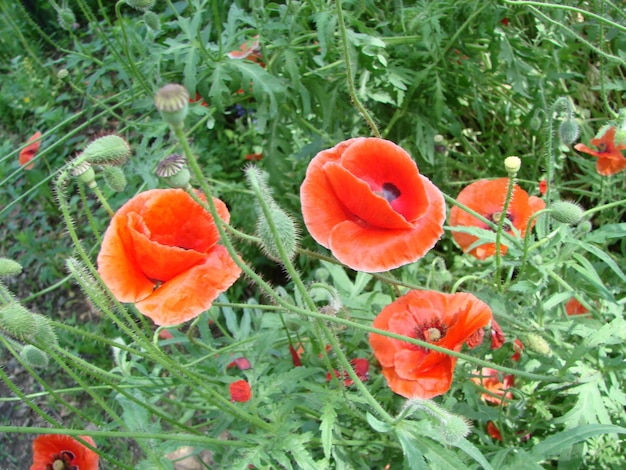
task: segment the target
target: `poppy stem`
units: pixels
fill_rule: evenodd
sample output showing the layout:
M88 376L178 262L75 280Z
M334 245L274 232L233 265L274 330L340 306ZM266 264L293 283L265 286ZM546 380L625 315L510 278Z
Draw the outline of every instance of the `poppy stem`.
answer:
M348 44L347 33L343 17L341 0L335 0L336 9L340 35L342 43L342 51L346 67L346 75L349 93L352 100L357 109L360 113L371 129L374 136L381 139L381 135L376 124L366 109L357 96L352 71L352 66L350 60L350 56Z
M509 173L508 181L507 192L501 214L497 226L495 244L495 262L496 266L495 275L495 285L498 290L501 291L503 286L501 277L502 263L501 245L504 223L507 219L508 210L513 194L516 178L516 172L514 173Z

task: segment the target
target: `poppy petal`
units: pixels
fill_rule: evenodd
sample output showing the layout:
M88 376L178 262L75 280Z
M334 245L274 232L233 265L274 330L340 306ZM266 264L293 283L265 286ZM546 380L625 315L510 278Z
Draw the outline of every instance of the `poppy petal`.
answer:
M68 455L70 459L68 463L72 468L76 468L82 470L98 470L99 462L99 455L75 439L70 436L53 434L51 435L39 435L33 442L33 462L29 470L46 470L52 468L55 461L62 455ZM95 447L95 442L90 436L79 436L85 441Z
M18 159L20 166L28 165L23 169L29 170L34 167L34 163L29 163L35 156L41 145L40 139L42 135L41 131L37 131L28 139L27 143L28 145L20 151L19 158Z

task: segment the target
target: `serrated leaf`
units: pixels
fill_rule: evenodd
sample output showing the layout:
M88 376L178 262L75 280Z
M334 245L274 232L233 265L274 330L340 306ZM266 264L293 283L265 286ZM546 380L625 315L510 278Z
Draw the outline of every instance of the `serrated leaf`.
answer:
M463 438L452 444L461 450L480 464L483 470L493 470L492 466L489 463L479 449L466 439Z
M379 420L368 412L366 416L368 423L372 428L378 432L382 433L386 433L390 432L393 428L390 424Z
M402 447L404 457L404 462L405 466L412 470L428 470L428 466L421 451L418 446L420 439L411 431L409 427L411 423L405 421L397 424L394 430Z
M317 464L307 449L306 449L304 444L309 442L311 438L310 433L306 433L298 435L290 435L283 444L283 449L289 452L298 465L298 468L304 470L317 470Z
M230 99L231 93L228 84L233 79L229 72L228 67L224 62L218 62L209 79L211 85L208 93L211 100L211 104L217 107L218 110L222 111L227 104L230 104Z
M330 401L325 403L322 409L320 428L322 444L325 458L330 459L332 450L333 432L337 416L334 405L334 402Z

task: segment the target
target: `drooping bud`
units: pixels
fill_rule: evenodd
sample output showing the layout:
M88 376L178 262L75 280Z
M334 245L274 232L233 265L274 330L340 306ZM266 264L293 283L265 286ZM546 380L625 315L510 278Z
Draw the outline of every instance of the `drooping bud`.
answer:
M549 345L545 339L535 333L527 333L524 343L531 350L538 353L549 357L552 353Z
M515 156L508 156L504 161L504 165L507 172L510 176L515 176L519 170L521 166L521 160L519 157Z
M572 116L568 116L560 125L559 130L559 136L562 143L566 145L570 145L574 143L578 139L580 132L578 124Z
M159 17L153 12L151 11L146 11L144 14L144 20L147 26L154 31L160 31L161 27L160 21Z
M122 169L118 167L114 166L106 166L103 171L103 175L106 183L111 189L116 192L120 192L124 190L127 184L127 180L125 175Z
M155 2L155 0L126 0L126 4L140 11L144 11L149 9L153 7Z
M19 275L22 271L22 266L17 262L7 258L0 258L0 277L11 277Z
M19 303L14 302L6 305L0 308L0 330L1 330L13 337L20 340L30 337L37 328L37 322L33 313Z
M190 173L186 165L186 159L182 155L176 154L172 154L160 161L156 168L155 173L160 177L171 187L185 189L189 186L190 180Z
M35 329L31 332L30 339L41 344L45 344L50 346L58 344L58 339L55 330L47 316L33 313L33 317L35 321Z
M95 187L97 184L95 180L95 172L91 164L87 161L82 161L74 166L71 171L72 176L76 177L79 181L91 188Z
M184 86L177 84L168 84L159 89L155 97L155 105L161 114L163 119L174 129L182 129L184 125L184 120L188 111L189 94Z
M108 135L96 139L89 144L77 158L88 161L92 164L105 165L122 165L127 161L131 153L131 149L128 143L122 138L116 135Z
M559 222L571 225L579 223L584 215L584 209L579 205L570 201L558 201L550 206L551 211L550 213L551 217Z
M76 19L75 15L72 10L67 4L67 0L64 0L60 6L54 2L50 2L57 14L57 18L59 26L63 29L67 31L71 31L75 29Z
M44 368L48 366L48 355L38 348L34 346L30 345L25 345L22 349L20 353L20 357L25 363L34 368Z

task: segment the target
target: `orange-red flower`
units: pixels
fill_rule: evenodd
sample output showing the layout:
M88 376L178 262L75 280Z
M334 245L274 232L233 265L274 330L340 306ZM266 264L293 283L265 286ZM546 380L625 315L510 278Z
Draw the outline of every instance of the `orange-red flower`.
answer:
M201 106L206 107L208 107L208 103L205 102L202 97L199 93L196 93L194 98L189 97L189 103L193 103L200 102Z
M521 354L524 348L523 344L519 339L515 339L513 346L515 353L512 355L511 359L514 361L518 362L521 358Z
M457 201L463 204L494 223L498 223L503 209L509 181L506 177L493 180L482 179L468 185L457 195ZM513 195L506 214L505 229L508 233L513 233L509 226L512 225L519 231L521 236L525 235L528 221L533 214L545 207L545 202L541 199L530 195L515 184L513 191ZM494 255L496 251L495 243L486 243L470 248L478 240L476 236L452 230L452 236L464 252L482 260ZM487 225L473 216L454 205L450 212L449 223L450 227L477 227L485 229L490 229ZM506 254L507 246L501 245L501 254Z
M485 367L475 373L481 377L475 377L471 379L473 382L487 390L487 392L482 393L481 398L486 401L498 405L506 405L507 403L506 399L511 400L513 397L512 391L507 390L514 386L514 375L504 375L502 381L500 380L498 371L491 368Z
M251 388L248 382L244 380L237 380L239 381L232 382L229 386L229 390L232 402L246 402L250 400L251 396Z
M239 51L232 51L228 53L228 57L232 59L248 59L264 67L265 65L262 61L261 48L259 40L258 41L258 35L253 38L253 41L247 41L242 44Z
M305 223L312 237L319 243L330 250L337 259L352 269L368 272L378 272L396 268L415 261L424 256L436 243L443 233L443 223L445 219L445 204L440 190L425 177L420 174L416 165L407 152L392 142L376 138L355 138L343 142L332 148L318 153L310 162L301 190L302 211Z
M543 180L540 180L538 185L539 193L543 196L545 195L547 191L548 185L547 181L545 179L541 179Z
M566 304L565 309L568 316L580 315L588 313L588 309L583 306L582 303L575 298L571 298Z
M492 438L497 440L502 441L502 436L499 430L495 424L494 425L493 421L489 421L487 425L487 432Z
M156 189L141 193L122 206L114 216L104 236L98 259L98 272L115 297L122 302L133 302L141 313L151 318L158 325L170 326L184 322L197 316L210 307L214 299L236 281L241 271L223 245L218 245L219 235L215 222L209 213L181 189ZM224 203L218 199L214 199L220 219L229 221L229 213Z
M24 170L29 170L34 167L34 163L29 163L35 156L41 145L40 139L42 135L41 131L37 131L28 139L27 143L28 145L21 150L19 156L19 163L21 166L25 166Z
M486 326L492 320L492 312L488 306L470 293L445 294L433 291L421 291L413 290L386 306L374 320L373 326L379 329L414 338L451 350L458 352L475 331ZM378 334L370 334L370 341L374 354L382 366L382 371L392 391L407 398L419 398L428 399L442 394L450 389L456 358L447 354Z
M33 462L29 470L73 470L77 469L84 470L98 470L99 458L98 454L71 437L66 435L40 435L33 442ZM91 437L85 436L80 437L84 440L95 447L95 443Z
M352 367L360 380L364 382L369 379L369 361L364 358L356 358L349 361ZM346 371L344 371L344 384L346 387L350 386L354 384L354 382ZM338 370L334 369L333 372L335 377L339 378L340 374ZM331 373L329 372L326 377L327 382L331 380Z
M597 136L589 142L599 150L592 149L581 143L575 145L576 150L598 157L596 164L596 168L598 173L605 176L612 175L622 171L626 169L626 158L622 155L622 150L626 149L626 142L615 142L616 127L612 126L601 129Z

